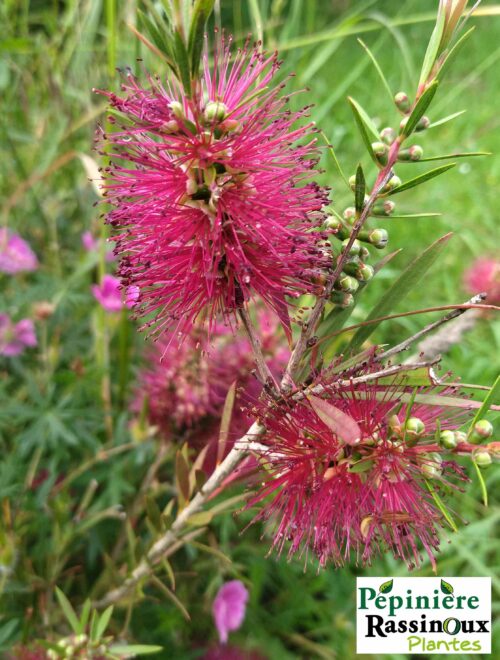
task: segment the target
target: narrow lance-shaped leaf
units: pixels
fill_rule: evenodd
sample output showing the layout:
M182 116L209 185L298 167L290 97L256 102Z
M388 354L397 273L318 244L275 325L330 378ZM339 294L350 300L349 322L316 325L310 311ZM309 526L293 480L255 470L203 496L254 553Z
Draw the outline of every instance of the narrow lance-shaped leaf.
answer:
M466 113L467 112L466 110L463 110L453 113L433 122L428 126L428 129L436 127L444 124Z
M62 610L68 622L75 633L75 634L79 634L80 624L79 620L71 604L65 594L57 587L55 587L55 591L57 599Z
M354 115L355 120L361 134L364 143L368 151L375 163L378 163L375 157L371 146L373 142L377 142L380 141L380 135L372 121L368 115L364 110L352 97L347 97Z
M491 406L500 396L500 376L498 376L496 380L485 399L482 403L475 416L470 426L469 434L471 432L477 422L487 413Z
M422 67L419 81L419 85L424 84L427 80L437 58L442 37L444 32L445 24L445 15L444 6L439 7L437 21L433 31L427 48Z
M118 644L114 644L109 648L110 652L122 658L132 658L139 654L142 655L153 654L163 650L163 647L159 646L149 645L134 645Z
M223 459L231 422L236 392L236 381L234 381L228 390L224 404L218 441L217 458L218 463Z
M102 613L98 621L96 628L96 640L100 640L104 634L108 626L114 609L112 605L111 605Z
M421 280L440 254L451 237L450 232L433 243L420 255L413 260L397 280L384 294L368 315L365 321L370 321L379 317L385 316L390 313L393 308L402 301L412 288L418 285ZM348 348L351 352L358 349L363 343L373 332L379 323L374 323L358 329L351 341Z
M482 471L475 460L472 460L478 479L484 506L488 508L488 493L486 484L483 476Z
M175 62L177 66L179 79L183 86L184 92L189 98L191 95L191 78L188 53L183 38L177 29L174 34L174 42Z
M193 77L195 77L199 67L203 45L204 35L206 23L213 9L214 4L214 0L196 0L193 9L191 22L188 41L188 50L190 61L190 70Z
M421 158L419 162L427 162L443 160L452 159L468 158L473 157L486 156L490 156L493 154L490 152L465 152L461 153L457 153L442 155L435 156L426 158Z
M360 163L358 165L355 177L355 208L357 213L361 213L364 205L364 201L366 188L366 184L364 175L363 170Z
M175 472L176 480L176 485L179 493L179 497L186 503L189 499L190 492L189 475L189 468L184 457L180 451L177 451L176 458L176 468Z
M387 194L392 195L408 190L424 183L438 176L455 167L456 163L450 163L452 164L443 165L432 170L430 170L416 177L405 182L393 189Z
M437 90L439 82L435 79L425 90L417 101L406 122L401 129L401 134L407 137L412 134L421 118L422 118L426 110L430 104Z
M362 40L358 38L358 42L364 49L371 60L391 100L393 103L393 93L385 76L382 68L379 64L377 60L372 52L368 47Z
M349 445L355 445L361 440L361 431L357 423L348 415L342 411L318 397L310 395L308 399L312 407L318 416L329 429L343 441Z

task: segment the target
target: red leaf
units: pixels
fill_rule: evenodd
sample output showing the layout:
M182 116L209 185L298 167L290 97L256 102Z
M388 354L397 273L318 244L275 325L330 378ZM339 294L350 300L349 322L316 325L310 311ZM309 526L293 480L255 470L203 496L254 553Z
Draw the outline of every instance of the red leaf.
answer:
M344 442L350 445L354 445L360 442L361 438L361 431L357 423L349 416L334 406L315 396L309 395L308 399L317 415L329 429L333 432Z

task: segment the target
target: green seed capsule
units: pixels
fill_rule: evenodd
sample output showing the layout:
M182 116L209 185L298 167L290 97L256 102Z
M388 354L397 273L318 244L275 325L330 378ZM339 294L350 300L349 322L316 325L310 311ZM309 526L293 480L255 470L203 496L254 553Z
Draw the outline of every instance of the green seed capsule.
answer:
M360 263L354 276L359 280L363 282L367 282L373 278L375 272L373 267L369 265L364 263Z
M223 121L228 114L228 110L227 106L223 103L218 101L209 101L205 107L203 115L205 121L209 123L213 123L215 121Z
M355 278L350 276L346 274L342 274L338 279L334 286L338 287L341 290L348 293L352 293L356 292L359 286L358 282Z
M366 230L362 230L358 235L359 240L368 242L376 248L378 249L382 249L387 246L388 240L388 233L385 229L377 228L378 229Z
M406 114L410 110L411 104L409 98L407 94L403 92L399 92L395 94L394 99L395 104L398 109Z
M359 241L355 239L348 253L350 256L359 255L361 249L361 245ZM343 253L346 249L350 239L346 239L342 241L342 251Z
M474 426L469 436L468 441L473 444L479 444L483 441L491 436L493 432L493 427L488 420L482 419L477 422Z
M489 467L492 463L492 457L488 452L483 449L479 449L481 450L476 450L473 454L473 459L478 466L483 469Z
M453 431L449 430L445 430L440 433L439 440L439 444L444 448L449 450L453 450L457 447L458 443L457 437Z
M381 216L390 216L393 212L395 208L395 203L391 200L385 200L382 202L376 203L373 208L373 214Z

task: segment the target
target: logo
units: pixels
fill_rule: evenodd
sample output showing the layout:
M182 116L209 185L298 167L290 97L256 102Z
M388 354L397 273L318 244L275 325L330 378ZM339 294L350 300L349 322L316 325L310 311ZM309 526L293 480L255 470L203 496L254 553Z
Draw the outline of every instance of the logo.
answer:
M417 654L491 654L491 578L403 578L357 578L357 653L382 654L396 653Z

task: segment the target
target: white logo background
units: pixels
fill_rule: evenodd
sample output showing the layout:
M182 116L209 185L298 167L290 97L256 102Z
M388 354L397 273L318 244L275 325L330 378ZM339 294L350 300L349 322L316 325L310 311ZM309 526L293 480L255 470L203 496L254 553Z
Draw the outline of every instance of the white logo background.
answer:
M419 654L460 654L491 653L491 578L482 578L470 577L466 578L448 577L443 578L453 589L452 597L448 596L446 603L450 609L443 608L443 600L448 595L441 590L441 577L427 578L373 577L375 578L357 578L357 653L386 654L392 653ZM446 632L420 632L420 623L425 619L428 631L430 630L430 621L438 620L444 623L448 618L469 621L487 621L486 628L488 632L477 632L481 625L474 624L475 632L458 632L452 635ZM397 631L399 622L408 621L416 621L419 625L418 632L387 632L383 638L373 626L381 622L374 615L384 618L380 630L384 633L387 622L393 621ZM428 596L431 608L415 609L417 596ZM376 596L383 596L387 599L383 610L375 606ZM384 593L379 592L379 587L393 579L392 588ZM455 621L449 621L448 629L453 633L457 625ZM407 599L411 590L412 609L407 608ZM433 609L436 595L439 599L439 609ZM472 609L466 605L468 600L477 609ZM389 615L391 603L394 611L393 617ZM365 609L360 609L363 604L362 598L363 592ZM477 597L477 601L470 601L470 597ZM368 637L370 630L370 621L372 636Z

